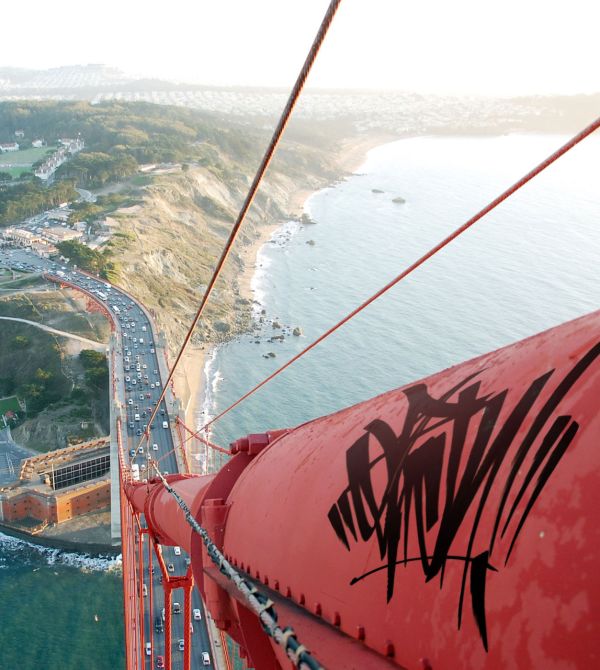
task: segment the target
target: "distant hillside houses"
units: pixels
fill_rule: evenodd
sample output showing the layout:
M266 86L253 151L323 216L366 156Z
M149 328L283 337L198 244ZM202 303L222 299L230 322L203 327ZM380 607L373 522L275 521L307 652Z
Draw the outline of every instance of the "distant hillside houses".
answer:
M11 143L0 143L0 153L4 153L18 151L19 149L19 145L16 141Z
M59 142L70 152L68 153L74 154L80 151L84 148L84 141L79 137L75 139L63 138L59 139Z
M84 148L84 141L80 138L73 139L69 138L61 138L59 141L62 146L57 149L52 155L47 158L41 166L34 172L35 176L45 181L50 179L59 166L66 162L70 156L76 154Z

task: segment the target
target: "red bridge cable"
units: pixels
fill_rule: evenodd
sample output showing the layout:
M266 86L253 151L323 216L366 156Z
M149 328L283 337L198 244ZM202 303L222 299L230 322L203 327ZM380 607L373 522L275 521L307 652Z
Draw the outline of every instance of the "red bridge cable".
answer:
M312 67L332 22L342 0L331 0L321 24L292 90L247 195L216 266L211 279L167 379L163 386L160 397L148 422L150 426L155 417L175 372L207 303L246 216L283 134ZM143 444L143 436L138 445L138 449ZM149 427L147 432L149 437Z
M310 344L224 410L205 424L195 433L189 437L197 437L209 426L221 418L311 350L359 313L449 244L487 214L553 163L600 127L600 117L599 117L506 190L453 232L366 300Z

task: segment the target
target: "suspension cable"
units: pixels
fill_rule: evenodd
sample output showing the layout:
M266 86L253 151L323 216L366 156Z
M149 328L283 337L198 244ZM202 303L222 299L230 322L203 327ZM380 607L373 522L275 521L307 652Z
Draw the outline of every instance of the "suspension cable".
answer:
M148 421L147 435L141 438L136 453L146 437L149 439L151 423L154 419L168 387L191 338L198 322L211 295L216 282L220 275L226 260L236 239L241 226L252 203L266 171L272 159L308 77L320 49L340 4L342 0L331 0L321 24L292 90L267 148L233 227L231 231L197 311L194 317L166 381L163 386L159 399Z
M233 403L206 423L186 440L198 435L265 385L349 321L368 306L384 294L454 240L487 214L494 209L567 152L600 127L600 116L535 167L482 209L384 286L321 335L301 351L290 359Z
M187 522L191 527L201 538L212 561L222 574L235 585L249 608L257 615L262 624L264 631L282 647L288 657L296 667L311 670L324 670L323 667L298 639L293 629L289 627L283 628L279 625L273 601L261 592L250 582L242 577L238 571L232 566L215 544L208 533L195 519L186 503L169 484L159 469L156 460L153 465L164 487L173 497L183 512Z

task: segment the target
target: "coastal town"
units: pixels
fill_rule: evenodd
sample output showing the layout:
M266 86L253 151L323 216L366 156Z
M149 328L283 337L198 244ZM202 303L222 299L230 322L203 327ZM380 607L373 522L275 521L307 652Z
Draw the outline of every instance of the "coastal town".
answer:
M76 241L86 245L92 249L96 249L107 242L112 234L110 226L106 219L94 223L93 233L91 226L85 221L79 221L69 224L69 217L74 213L67 202L56 208L52 209L30 218L18 225L0 230L0 246L2 244L27 248L42 258L49 258L58 254L57 244L67 241Z

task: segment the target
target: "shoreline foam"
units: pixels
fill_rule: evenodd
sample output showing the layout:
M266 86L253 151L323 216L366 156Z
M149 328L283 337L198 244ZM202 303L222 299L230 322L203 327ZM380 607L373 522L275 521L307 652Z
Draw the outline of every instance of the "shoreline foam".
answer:
M260 252L270 242L273 237L291 221L300 219L303 213L308 213L307 207L311 198L325 188L331 188L332 183L313 190L301 189L291 194L288 205L290 218L274 223L262 225L256 228L257 238L239 250L244 268L238 278L238 288L240 296L252 302L252 319L256 317L261 307L255 303L258 284L261 278ZM197 390L188 402L187 420L193 421L193 428L198 429L211 419L218 383L218 370L213 374L213 368L219 345L207 345L201 352L198 348L201 363L190 364L190 372L196 375L195 385L189 381L188 368L185 366L185 374L188 378L188 384ZM338 165L341 179L355 172L366 160L368 152L374 148L398 139L389 135L375 135L361 138L343 143L338 152L335 161Z

